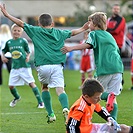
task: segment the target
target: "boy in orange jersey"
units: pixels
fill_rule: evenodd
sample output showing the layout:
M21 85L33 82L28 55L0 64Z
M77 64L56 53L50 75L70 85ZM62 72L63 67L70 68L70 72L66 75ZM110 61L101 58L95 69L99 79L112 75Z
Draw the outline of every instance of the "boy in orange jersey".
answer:
M103 87L97 80L93 79L86 79L82 86L82 95L72 106L68 115L68 120L66 130L67 128L67 133L104 133L102 132L111 133L133 133L133 126L128 126L124 124L119 125L110 115L105 108L101 107L102 106L98 103L99 101L103 91ZM108 122L109 123L93 123L91 122L92 118L92 116L94 112L95 112Z

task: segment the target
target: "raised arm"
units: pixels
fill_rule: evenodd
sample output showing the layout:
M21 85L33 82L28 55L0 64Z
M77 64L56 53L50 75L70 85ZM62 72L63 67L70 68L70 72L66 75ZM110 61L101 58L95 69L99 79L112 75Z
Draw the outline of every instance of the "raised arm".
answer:
M72 36L74 36L88 29L89 29L89 22L86 22L81 28L72 30Z
M1 5L0 4L1 13L2 11L3 15L15 23L19 26L23 28L24 26L24 22L21 20L13 16L8 13L5 7L5 4Z

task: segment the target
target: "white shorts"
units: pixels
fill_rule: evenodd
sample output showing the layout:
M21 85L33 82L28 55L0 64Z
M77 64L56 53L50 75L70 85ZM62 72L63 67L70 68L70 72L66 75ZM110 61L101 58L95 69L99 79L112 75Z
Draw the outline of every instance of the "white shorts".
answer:
M106 92L110 92L108 93L112 92L116 95L119 95L121 93L122 89L122 73L115 73L117 74L112 74L108 75L100 76L97 77L97 80L103 85L105 93Z
M9 86L21 86L25 84L29 84L30 83L35 82L34 77L33 77L31 68L20 68L18 69L11 69L10 75L9 78Z
M48 88L53 88L60 87L64 88L64 80L63 71L63 67L60 63L59 65L48 65L38 66L36 69L38 73L38 77L39 81L43 84L48 84Z
M103 124L93 123L92 125L92 129L90 133L117 133L116 129L115 131L113 127L114 126L111 126L107 124Z

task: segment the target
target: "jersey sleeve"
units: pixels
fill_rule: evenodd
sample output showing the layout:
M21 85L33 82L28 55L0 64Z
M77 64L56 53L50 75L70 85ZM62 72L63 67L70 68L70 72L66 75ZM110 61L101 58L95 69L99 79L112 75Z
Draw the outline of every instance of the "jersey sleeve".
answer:
M10 52L8 46L8 42L10 41L7 41L4 48L2 48L2 51L3 53Z
M94 49L96 47L95 38L95 33L96 32L92 31L88 34L88 38L85 42L86 44L90 44Z
M80 133L80 129L79 128L80 122L73 118L70 118L66 127L67 133Z
M80 133L79 124L80 126L80 121L83 115L83 111L80 110L76 107L74 107L72 112L71 113L71 114L66 127L67 133Z
M32 38L33 38L35 30L34 31L35 27L35 26L30 25L26 23L24 23L24 30L29 37Z
M95 110L96 113L100 116L107 121L107 118L111 116L110 115L106 109L107 108L102 107L101 110L96 110L98 111Z
M65 41L66 39L71 37L72 32L69 30L62 30L62 34L64 38Z
M30 53L30 50L28 45L28 41L24 38L23 39L25 45L24 48L26 52L26 53Z

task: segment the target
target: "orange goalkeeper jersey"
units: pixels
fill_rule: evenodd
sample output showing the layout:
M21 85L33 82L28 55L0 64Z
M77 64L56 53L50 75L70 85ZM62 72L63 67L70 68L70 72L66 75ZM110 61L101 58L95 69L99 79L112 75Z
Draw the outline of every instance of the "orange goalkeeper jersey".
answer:
M75 123L76 122L78 121L79 123L77 126L76 123L75 124L76 126L74 130L78 130L74 132L79 133L77 132L82 133L90 133L92 129L92 121L91 123L93 113L95 112L93 111L99 112L103 109L102 108L100 104L98 103L94 105L95 104L89 104L84 100L82 96L72 105L72 107L70 109L70 111L68 117L68 122L67 126L68 130L67 128L68 133L71 133L73 129L69 129L72 127L69 125L74 124L74 119L75 121L76 119Z

